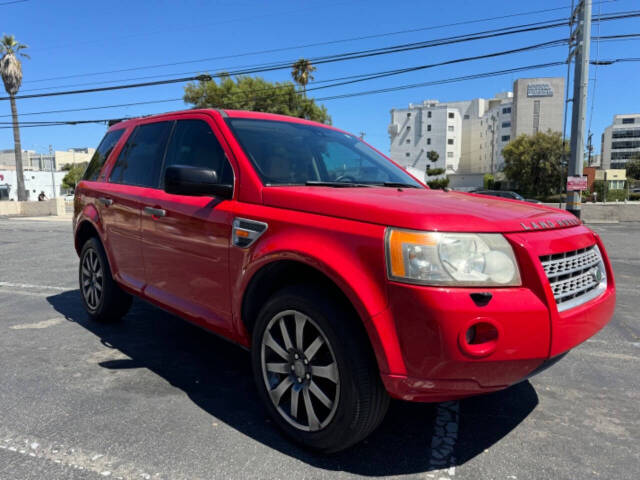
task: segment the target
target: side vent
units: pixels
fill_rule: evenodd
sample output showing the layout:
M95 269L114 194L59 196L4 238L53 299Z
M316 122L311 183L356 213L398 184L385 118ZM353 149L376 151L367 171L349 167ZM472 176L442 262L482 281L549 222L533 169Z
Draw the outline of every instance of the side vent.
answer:
M242 248L247 248L253 244L268 228L268 224L266 223L248 219L240 218L235 218L233 222L232 237L233 245Z

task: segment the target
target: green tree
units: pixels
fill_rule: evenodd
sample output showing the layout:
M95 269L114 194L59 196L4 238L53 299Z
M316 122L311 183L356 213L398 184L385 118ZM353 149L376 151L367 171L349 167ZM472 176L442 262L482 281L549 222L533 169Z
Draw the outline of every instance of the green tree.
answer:
M446 170L442 168L433 168L427 164L426 170L427 176L434 176L443 174ZM439 154L436 151L432 150L427 153L427 159L435 165L439 158Z
M6 35L5 33L0 41L0 73L6 90L10 98L13 129L16 170L18 200L23 201L27 200L25 189L22 159L22 151L19 128L17 108L16 104L15 97L21 85L23 76L21 63L18 57L31 58L21 51L29 47L16 41L13 35Z
M640 157L636 156L634 160L629 161L626 166L626 173L627 177L635 179L640 181Z
M306 96L306 87L310 80L314 80L313 72L316 70L316 67L312 65L310 61L306 59L301 58L292 65L291 75L293 79L296 83L302 87L305 98Z
M502 153L505 160L504 173L507 178L516 185L521 194L527 196L544 197L563 189L566 174L563 164L563 159L568 157L569 150L567 145L563 145L562 136L558 133L544 133L540 132L532 136L522 134L512 141L503 149Z
M76 164L68 164L63 167L63 170L69 171L62 180L62 187L71 190L75 190L76 186L81 179L86 169L88 162L83 162Z
M327 112L326 107L317 105L313 99L308 99L296 91L295 85L291 82L270 82L258 77L238 76L233 79L227 75L222 75L217 82L213 80L201 81L187 84L185 90L184 101L192 105L196 108L217 108L247 110L280 114L298 117L329 124L331 123L331 118Z

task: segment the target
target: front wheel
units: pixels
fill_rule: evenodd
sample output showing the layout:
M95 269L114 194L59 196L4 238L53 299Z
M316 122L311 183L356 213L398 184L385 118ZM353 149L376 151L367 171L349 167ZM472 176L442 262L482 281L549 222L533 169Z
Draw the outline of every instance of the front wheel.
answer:
M294 440L309 447L326 452L333 452L345 449L363 439L377 427L384 417L389 401L379 376L375 362L366 344L366 337L350 315L349 310L338 302L320 295L310 286L288 287L274 295L261 310L253 332L252 363L259 393L278 426Z

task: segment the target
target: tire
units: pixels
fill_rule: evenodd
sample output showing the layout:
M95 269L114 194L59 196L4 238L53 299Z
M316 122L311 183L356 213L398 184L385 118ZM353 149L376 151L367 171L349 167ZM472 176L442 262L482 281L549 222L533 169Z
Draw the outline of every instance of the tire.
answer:
M322 295L321 287L300 285L284 288L271 297L261 309L253 331L251 355L254 374L259 394L275 423L293 440L307 447L327 453L343 450L362 440L375 430L383 419L389 404L389 397L383 386L366 334L356 325L360 318L350 318L350 310L339 302ZM289 338L284 337L283 324ZM299 331L302 331L300 346Z
M80 253L79 272L79 284L82 301L85 309L92 320L102 322L114 322L120 320L130 309L132 302L132 297L121 289L113 279L104 249L99 239L93 237L85 242Z

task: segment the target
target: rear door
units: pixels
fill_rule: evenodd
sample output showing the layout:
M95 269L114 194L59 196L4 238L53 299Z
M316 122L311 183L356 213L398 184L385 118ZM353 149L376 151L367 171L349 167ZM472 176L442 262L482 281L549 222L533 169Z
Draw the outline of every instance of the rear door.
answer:
M193 321L227 335L231 333L231 315L229 274L228 270L232 217L231 209L232 201L209 196L185 196L166 193L163 189L164 168L171 165L181 165L217 169L221 183L234 184L233 170L226 153L222 138L210 117L198 113L177 120L171 139L168 144L160 185L143 207L142 224L143 246L146 280L145 295L181 313Z
M116 279L135 291L141 291L144 285L144 264L142 258L142 253L140 223L141 209L149 190L157 186L164 153L173 122L167 121L138 125L129 136L109 174L108 182L102 182L97 200L100 210L106 241L112 263L111 268Z

